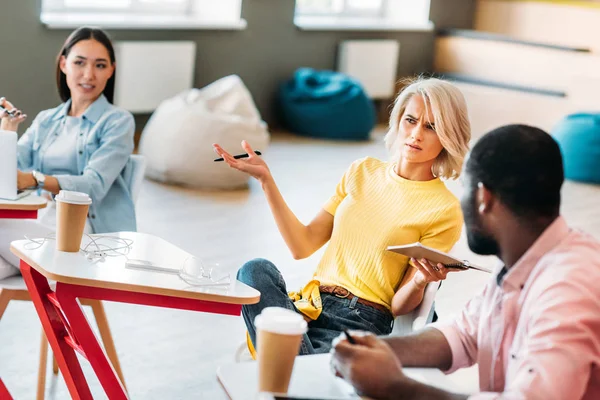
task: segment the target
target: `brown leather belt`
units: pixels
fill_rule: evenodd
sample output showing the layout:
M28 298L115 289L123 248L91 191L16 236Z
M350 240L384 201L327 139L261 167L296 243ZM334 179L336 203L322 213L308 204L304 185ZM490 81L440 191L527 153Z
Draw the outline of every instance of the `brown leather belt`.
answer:
M346 289L340 286L336 286L321 285L319 288L320 292L334 295L341 298L346 298L350 300L357 297L357 301L357 302L362 304L376 309L389 315L391 311L384 306L380 304L372 302L368 300L363 299L356 296L350 292Z

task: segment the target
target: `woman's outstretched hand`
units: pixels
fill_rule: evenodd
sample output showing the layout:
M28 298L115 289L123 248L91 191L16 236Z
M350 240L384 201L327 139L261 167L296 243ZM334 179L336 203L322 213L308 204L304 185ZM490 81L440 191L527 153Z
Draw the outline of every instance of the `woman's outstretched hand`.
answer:
M233 155L224 150L219 144L213 144L213 149L230 167L248 174L262 183L271 178L271 173L265 161L260 156L256 155L250 145L244 140L242 143L242 148L249 156L245 158L234 159Z
M23 114L21 110L15 108L14 105L3 97L0 100L0 106L5 109L0 111L0 129L10 131L17 131L18 126L22 122L27 118L27 114Z

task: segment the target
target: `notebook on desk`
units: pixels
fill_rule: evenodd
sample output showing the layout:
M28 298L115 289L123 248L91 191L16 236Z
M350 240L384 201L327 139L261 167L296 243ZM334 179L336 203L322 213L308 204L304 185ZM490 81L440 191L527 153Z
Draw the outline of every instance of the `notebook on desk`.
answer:
M33 191L29 190L21 191L17 190L17 136L15 132L0 131L0 199L11 200L17 200L30 194Z
M35 191L33 190L16 190L16 195L12 196L13 190L12 192L6 194L12 195L10 197L8 196L3 197L1 194L2 193L2 189L0 189L0 199L6 200L10 200L15 201L23 198L29 195Z
M31 194L35 190L17 190L17 168L15 163L14 168L4 168L4 165L0 167L0 199L9 200L13 201L18 200Z
M387 250L417 259L426 259L432 262L444 264L447 268L468 269L473 269L490 273L490 269L472 264L465 260L461 260L441 251L425 246L418 242L406 245L388 246Z

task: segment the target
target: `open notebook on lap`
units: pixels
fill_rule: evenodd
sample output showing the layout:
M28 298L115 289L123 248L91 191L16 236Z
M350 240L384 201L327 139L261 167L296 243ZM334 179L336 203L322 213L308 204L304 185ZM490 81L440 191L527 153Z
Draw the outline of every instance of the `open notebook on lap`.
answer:
M11 200L17 200L31 193L33 190L17 191L17 138L15 132L10 132L0 131L0 199Z

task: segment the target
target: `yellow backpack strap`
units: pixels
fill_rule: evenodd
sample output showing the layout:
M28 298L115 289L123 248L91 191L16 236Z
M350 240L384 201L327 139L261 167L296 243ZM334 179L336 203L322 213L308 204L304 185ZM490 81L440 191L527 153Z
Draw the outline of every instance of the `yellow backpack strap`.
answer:
M322 311L322 303L319 289L320 281L316 280L312 280L299 291L297 292L289 292L288 297L293 301L296 308L304 315L312 320L316 320ZM256 360L257 354L248 332L246 332L246 341L248 349L253 359Z
M316 320L322 311L322 303L319 290L320 282L317 280L312 280L298 292L291 292L287 294L293 302L296 308L305 316L312 320Z

